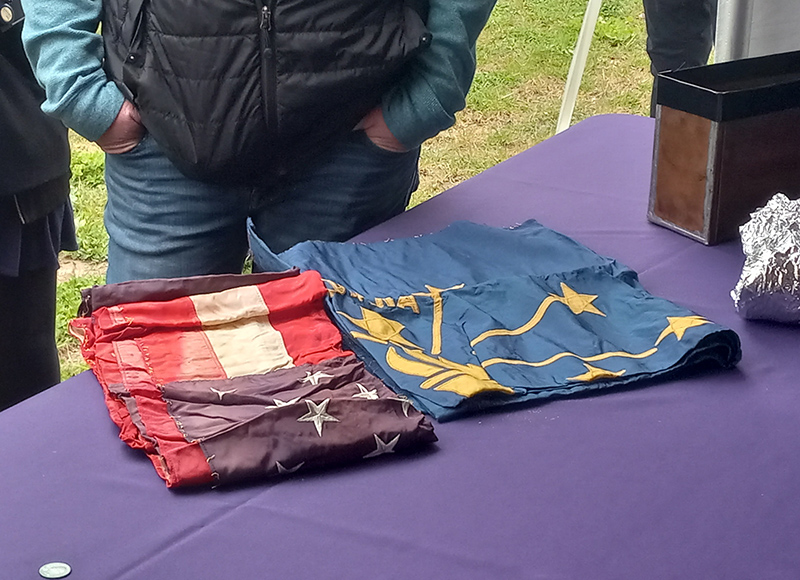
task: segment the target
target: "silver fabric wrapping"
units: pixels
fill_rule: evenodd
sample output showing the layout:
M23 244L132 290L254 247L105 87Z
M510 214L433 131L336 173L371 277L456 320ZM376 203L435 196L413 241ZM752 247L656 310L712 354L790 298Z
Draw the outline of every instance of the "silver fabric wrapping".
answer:
M739 229L746 259L740 279L731 293L737 312L746 319L765 319L788 323L800 323L800 201L789 200L783 193L776 193L764 207L751 214L751 219Z

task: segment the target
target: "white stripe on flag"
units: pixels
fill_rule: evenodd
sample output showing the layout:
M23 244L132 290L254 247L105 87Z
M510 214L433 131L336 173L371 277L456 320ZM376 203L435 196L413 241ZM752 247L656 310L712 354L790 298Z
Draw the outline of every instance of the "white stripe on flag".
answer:
M287 351L281 334L270 323L268 309L259 290L254 286L245 286L216 293L191 296L198 317L202 324L205 334L226 374L229 378L272 371L276 369L294 367L293 361Z

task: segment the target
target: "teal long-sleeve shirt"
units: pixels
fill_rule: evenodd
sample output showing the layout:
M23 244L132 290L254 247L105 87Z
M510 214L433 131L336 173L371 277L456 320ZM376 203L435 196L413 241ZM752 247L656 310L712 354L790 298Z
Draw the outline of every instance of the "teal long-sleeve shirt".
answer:
M89 140L95 141L108 129L120 110L124 97L113 82L108 79L102 67L103 45L101 36L97 33L102 11L102 0L21 0L26 16L23 28L23 40L26 52L39 82L45 89L46 99L41 108ZM476 69L475 48L477 39L488 19L496 0L431 0L427 24L433 39L427 50L421 52L409 68L408 73L383 97L382 108L387 125L396 138L408 148L413 148L455 123L455 113L463 108Z

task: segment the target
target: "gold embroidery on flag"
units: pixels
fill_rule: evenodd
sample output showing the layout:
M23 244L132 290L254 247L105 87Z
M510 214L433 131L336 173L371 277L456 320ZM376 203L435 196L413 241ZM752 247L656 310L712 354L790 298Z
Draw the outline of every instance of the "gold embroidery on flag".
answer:
M621 376L627 371L623 370L615 372L600 368L584 363L587 370L587 372L577 376L568 378L567 380L589 382L605 378L613 378Z
M687 329L707 324L711 324L709 320L697 315L680 317L667 317L668 325L659 336L655 343L657 345L670 334L674 334L678 341L682 340L684 334Z
M443 304L442 293L446 291L463 288L463 283L449 288L441 289L427 285L428 293L413 293L417 296L423 296L432 298L433 306L433 310L431 354L440 354L442 345L441 328L443 320Z
M583 361L589 361L594 362L611 358L619 357L623 358L640 359L646 358L653 355L658 349L654 347L641 353L635 354L622 351L612 351L584 357L578 355L571 352L562 352L554 355L542 361L534 362L515 359L496 358L488 359L482 362L482 366L485 367L497 364L507 364L522 365L536 367L543 367L551 364L562 358L569 357L573 357Z
M340 284L330 280L326 279L322 279L327 286L331 286L327 289L328 291L328 295L332 296L336 294L345 295L347 292L346 288Z
M440 357L434 357L427 355L421 351L403 349L404 353L418 360L410 360L400 355L394 347L390 346L386 354L386 361L390 367L399 372L426 378L419 386L424 389L432 389L442 391L450 391L466 397L470 397L482 392L497 391L513 394L513 390L494 381L483 368L477 365L456 363Z
M415 297L412 295L407 295L403 296L400 296L397 301L397 306L400 308L406 308L411 309L414 313L419 314L420 310Z
M490 337L499 336L518 336L531 330L541 321L548 308L553 304L557 302L564 304L576 315L586 312L603 316L607 316L597 309L592 303L598 296L578 293L562 282L561 284L562 296L551 294L545 298L533 316L523 325L515 329L495 329L486 331L471 341L471 347Z
M388 345L385 355L387 364L396 371L408 375L424 377L419 388L450 391L466 397L471 397L481 392L494 391L513 394L514 390L493 380L485 369L496 364L505 364L544 367L568 356L582 361L587 372L565 379L571 381L589 381L622 376L628 370L612 371L586 364L612 358L644 359L658 352L656 346L640 353L613 351L584 356L567 351L555 354L542 361L528 361L516 359L496 358L480 361L480 365L458 363L441 357L444 301L442 295L445 291L463 288L464 283L448 288L442 289L426 285L427 292L419 292L398 297L396 305L401 308L409 308L416 313L421 313L417 297L431 298L432 303L431 346L428 351L403 337L401 333L406 327L399 322L361 306L361 319L355 318L341 311L337 313L365 332L351 330L351 335L355 338ZM562 303L575 315L586 313L606 317L593 303L599 295L578 293L562 281L560 294L549 294L540 304L530 319L522 326L512 329L503 328L487 330L469 342L472 347L489 338L499 336L518 336L530 331L538 325L553 304ZM655 344L674 332L679 341L686 329L708 323L704 318L697 316L668 317L668 325ZM391 298L374 298L375 307L394 306Z

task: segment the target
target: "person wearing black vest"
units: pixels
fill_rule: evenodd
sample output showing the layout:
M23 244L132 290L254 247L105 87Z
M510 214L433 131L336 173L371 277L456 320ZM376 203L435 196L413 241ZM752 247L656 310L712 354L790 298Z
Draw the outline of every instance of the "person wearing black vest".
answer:
M222 0L22 0L30 16L22 37L36 74L48 95L42 108L105 150L108 199L104 220L109 234L108 281L239 272L248 250L246 224L277 253L306 239L345 240L403 211L417 185L420 143L455 123L455 113L462 109L475 71L475 44L496 0ZM102 39L95 33L102 17Z
M5 5L4 25L0 26L0 301L2 308L0 319L0 410L8 407L55 384L60 380L58 356L55 339L55 303L57 256L61 249L77 250L69 196L70 160L67 130L60 122L45 115L39 108L45 97L44 92L37 84L23 50L20 35L21 24L16 6Z

